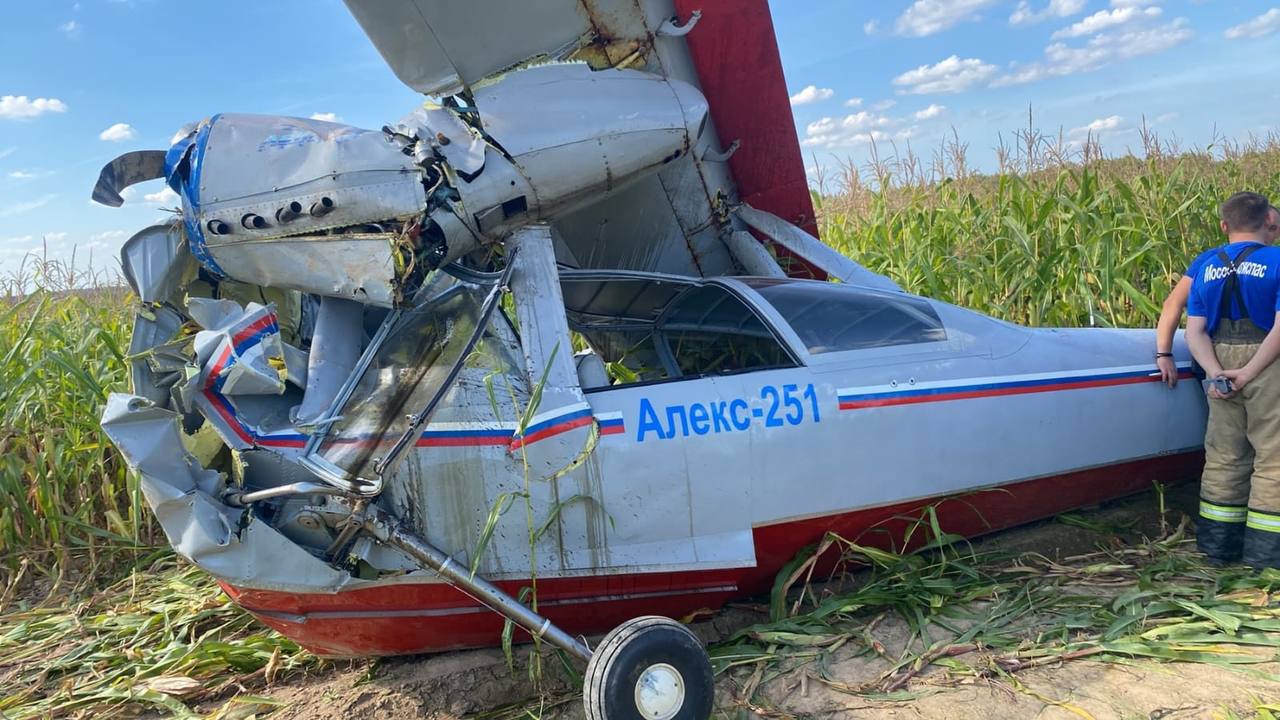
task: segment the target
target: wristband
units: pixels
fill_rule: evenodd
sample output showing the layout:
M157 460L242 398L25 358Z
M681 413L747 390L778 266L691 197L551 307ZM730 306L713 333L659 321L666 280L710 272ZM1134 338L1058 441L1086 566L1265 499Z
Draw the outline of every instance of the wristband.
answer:
M1162 352L1158 351L1153 355L1156 359L1168 357L1170 358L1174 357L1172 352Z

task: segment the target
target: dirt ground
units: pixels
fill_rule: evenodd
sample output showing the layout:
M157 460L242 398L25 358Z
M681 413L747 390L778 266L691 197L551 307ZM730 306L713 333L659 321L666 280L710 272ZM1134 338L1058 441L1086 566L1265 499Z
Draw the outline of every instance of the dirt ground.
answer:
M957 720L995 720L1025 718L1169 719L1252 717L1255 702L1280 700L1280 684L1216 666L1139 660L1124 664L1093 662L1086 659L1026 669L1011 677L989 679L950 675L945 668L930 667L908 685L911 700L875 701L841 691L804 666L759 683L750 705L742 699L743 674L725 673L717 684L717 718L953 718ZM465 717L578 718L582 713L571 682L555 658L548 658L540 701L528 677L526 653L519 653L514 673L497 649L342 665L319 675L276 686L267 695L286 704L274 717L283 719L334 720L359 717L452 719ZM1090 551L1101 539L1096 531L1051 520L991 536L976 544L977 548L1038 552L1052 559ZM1149 493L1081 513L1091 521L1155 533L1155 498ZM876 678L890 666L887 660L851 650L835 654L826 669L826 678L851 685ZM705 640L716 641L765 618L758 606L748 603L725 610L693 627ZM888 657L897 657L909 635L905 624L888 615L874 630ZM1196 500L1194 484L1173 489L1167 499L1172 508L1192 513ZM1280 662L1249 666L1271 674L1280 673Z

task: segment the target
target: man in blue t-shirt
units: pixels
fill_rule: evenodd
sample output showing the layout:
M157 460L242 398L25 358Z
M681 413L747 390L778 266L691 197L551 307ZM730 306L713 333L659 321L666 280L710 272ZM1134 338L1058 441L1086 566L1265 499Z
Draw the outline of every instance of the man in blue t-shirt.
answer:
M1192 281L1188 302L1187 345L1208 378L1209 415L1197 537L1198 547L1216 563L1239 561L1256 568L1280 568L1280 365L1273 362L1280 354L1280 259L1280 249L1269 245L1273 238L1266 230L1270 203L1261 194L1242 192L1234 195L1221 205L1221 225L1229 244L1206 251L1194 260L1187 272Z
M1178 379L1178 371L1172 350L1176 333L1182 321L1182 317L1188 303L1192 278L1197 268L1194 264L1177 282L1164 301L1157 324L1156 349L1155 355L1157 367L1163 381L1171 388L1177 387ZM1270 211L1265 232L1264 242L1271 244L1280 238L1280 211L1273 206Z

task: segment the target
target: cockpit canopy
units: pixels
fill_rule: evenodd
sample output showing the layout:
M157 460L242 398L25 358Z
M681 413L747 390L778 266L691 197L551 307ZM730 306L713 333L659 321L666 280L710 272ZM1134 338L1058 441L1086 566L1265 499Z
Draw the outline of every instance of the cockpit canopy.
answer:
M671 380L798 366L804 356L943 341L947 340L946 330L933 305L923 298L851 285L802 280L748 277L701 280L644 273L561 271L561 281L570 328L581 335L589 349L606 367L611 384Z

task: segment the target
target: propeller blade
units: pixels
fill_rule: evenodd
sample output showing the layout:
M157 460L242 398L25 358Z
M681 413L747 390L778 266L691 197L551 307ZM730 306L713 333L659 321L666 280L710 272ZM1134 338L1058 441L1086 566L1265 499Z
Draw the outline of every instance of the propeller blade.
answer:
M163 177L166 151L148 150L146 151L133 151L119 156L103 167L92 194L92 199L101 204L117 208L124 203L120 192L126 188L137 183Z

